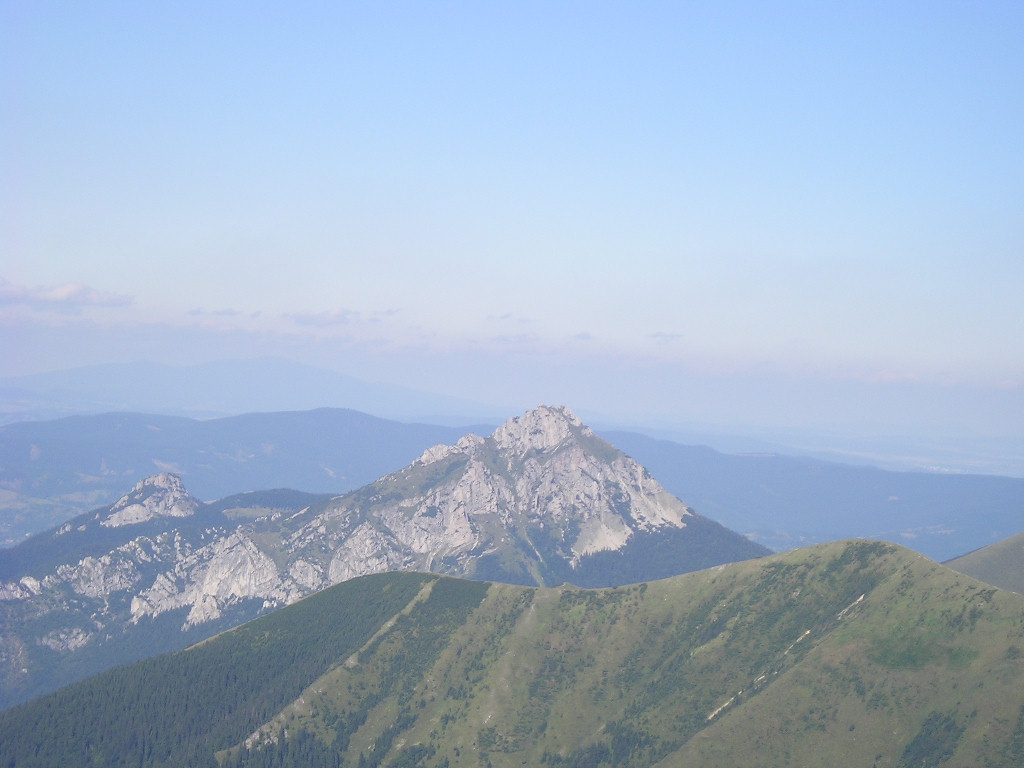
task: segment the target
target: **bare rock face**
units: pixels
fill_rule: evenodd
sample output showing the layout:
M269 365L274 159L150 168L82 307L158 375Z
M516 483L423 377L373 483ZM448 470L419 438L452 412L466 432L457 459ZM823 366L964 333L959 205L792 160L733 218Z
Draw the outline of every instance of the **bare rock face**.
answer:
M134 560L120 553L107 553L98 558L87 556L76 565L63 565L57 568L57 576L65 582L79 595L95 598L105 598L116 592L128 590L140 579Z
M63 652L75 651L85 646L92 639L93 635L79 627L71 627L52 631L48 633L39 640L40 644L56 651Z
M568 408L562 407L558 408L541 405L521 416L509 420L492 434L492 439L497 450L511 458L521 459L531 452L538 453L552 452L572 437L574 428L592 434Z
M191 516L196 513L199 505L185 490L180 477L169 473L163 473L142 480L131 491L116 502L110 509L110 513L100 524L109 527L117 527L145 522L160 517L178 518Z
M219 618L224 608L248 599L257 599L275 606L289 603L308 592L289 578L282 576L273 560L242 532L236 531L192 553L176 564L174 570L159 574L152 586L131 599L131 615L134 622L185 607L190 609L184 624L185 629Z
M332 507L300 528L287 543L290 550L311 561L326 535L333 552L327 571L330 583L390 568L403 567L472 575L474 558L483 554L520 558L532 549L543 560L533 540L543 538L555 556L574 568L585 555L622 549L637 532L685 528L690 509L666 492L641 466L595 435L569 409L541 406L500 426L488 439L469 434L454 445L431 447L407 468L382 479L369 488L339 499Z
M41 593L42 586L38 580L30 576L24 576L18 582L0 583L0 601L15 600L26 600Z

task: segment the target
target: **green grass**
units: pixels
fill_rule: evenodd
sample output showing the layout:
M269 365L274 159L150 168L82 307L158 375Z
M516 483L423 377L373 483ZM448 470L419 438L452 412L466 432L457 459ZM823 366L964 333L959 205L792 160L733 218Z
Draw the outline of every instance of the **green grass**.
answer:
M986 582L1000 588L1013 590L1024 595L1024 533L1014 536L950 561L946 564L955 570Z

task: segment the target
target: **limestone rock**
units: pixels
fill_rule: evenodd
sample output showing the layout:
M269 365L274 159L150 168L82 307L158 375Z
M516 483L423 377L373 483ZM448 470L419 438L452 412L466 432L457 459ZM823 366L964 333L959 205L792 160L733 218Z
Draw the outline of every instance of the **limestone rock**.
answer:
M409 467L386 477L363 491L338 499L335 505L304 525L289 541L290 550L312 561L325 545L331 552L326 574L330 583L406 563L414 568L471 574L468 558L481 553L514 550L538 535L556 540L560 557L574 567L588 554L622 549L636 532L684 528L690 509L666 492L641 466L596 436L569 409L542 406L502 425L488 438L468 434L454 445L429 448Z
M164 473L139 481L132 491L121 498L110 509L110 513L100 524L109 527L117 527L145 522L158 517L187 517L196 513L199 503L186 492L179 476L168 473Z

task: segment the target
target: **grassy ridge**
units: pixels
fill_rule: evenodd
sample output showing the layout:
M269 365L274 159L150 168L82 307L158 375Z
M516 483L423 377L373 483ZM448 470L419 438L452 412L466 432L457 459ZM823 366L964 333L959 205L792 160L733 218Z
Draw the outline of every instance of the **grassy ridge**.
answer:
M897 568L850 611L823 642L808 649L801 663L780 675L767 696L754 696L713 723L664 762L663 766L810 765L942 766L969 768L1024 765L1024 665L1020 662L1024 645L1024 612L1019 595L993 589L919 556L902 557Z
M350 582L182 653L119 670L0 716L0 766L52 765L54 755L85 754L98 765L304 766L403 767L502 766L734 766L738 765L1013 766L1024 764L1024 597L994 589L892 544L851 540L658 581L613 589L529 588L398 573ZM9 735L66 729L58 748L38 759L38 736L8 742ZM168 718L173 724L158 744L178 739L183 749L161 747L141 729ZM86 694L98 714L83 718L65 708L84 705ZM164 702L141 689L169 689Z
M1020 533L945 563L948 567L1003 589L1008 589L1024 595L1024 533Z
M451 632L443 650L420 660L424 668L392 686L393 660L417 646L404 631L391 634L355 665L330 672L266 727L263 743L232 752L233 765L317 765L289 758L303 734L311 734L325 765L380 766L641 766L843 764L911 766L958 758L961 765L1014 765L1024 739L1019 651L1024 606L1017 596L996 592L897 547L849 541L648 584L604 590L492 588L479 610ZM344 740L331 734L343 722Z

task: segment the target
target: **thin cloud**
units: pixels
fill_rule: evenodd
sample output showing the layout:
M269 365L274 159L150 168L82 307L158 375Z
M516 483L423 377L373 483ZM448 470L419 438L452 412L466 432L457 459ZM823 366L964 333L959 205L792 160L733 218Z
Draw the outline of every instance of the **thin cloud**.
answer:
M283 315L299 325L317 327L328 327L351 324L360 321L360 316L358 312L344 309L340 309L327 312L302 312L290 313Z
M675 342L684 338L683 334L660 332L656 332L648 335L648 338L661 343Z
M189 316L205 316L228 317L237 317L244 316L255 317L259 313L246 313L242 311L228 308L213 310L206 310L202 308L198 308L188 311Z
M541 340L537 334L531 333L524 333L520 334L514 334L500 335L491 337L491 341L500 345L509 345L513 346L528 345L533 346L538 344Z
M0 306L24 306L39 311L76 313L87 307L113 307L130 305L134 300L131 296L103 291L75 282L64 283L56 286L18 286L0 277Z
M533 322L532 318L512 313L513 312L504 312L506 313L495 315L487 315L485 320L501 323L517 323L522 325L534 323Z

